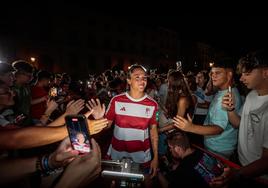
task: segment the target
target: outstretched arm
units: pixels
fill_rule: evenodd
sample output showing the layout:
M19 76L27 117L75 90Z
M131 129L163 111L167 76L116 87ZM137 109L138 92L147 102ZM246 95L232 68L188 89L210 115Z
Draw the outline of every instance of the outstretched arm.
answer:
M216 125L205 125L207 126L193 124L192 121L192 120L188 113L187 115L187 119L184 118L180 116L177 116L173 118L174 126L184 131L193 133L201 135L215 135L220 134L224 131L223 130L220 126Z
M31 157L33 158L13 159L1 159L0 162L0 166L1 166L0 170L1 176L0 181L0 185L9 183L12 181L17 181L17 180L37 171L37 165L38 157ZM48 164L50 168L55 169L53 168L58 168L66 165L72 161L78 154L78 152L74 150L71 149L71 146L69 138L65 138L59 146L56 151L53 152L48 159ZM41 162L43 166L45 164L40 161L38 162Z
M29 127L17 129L3 130L0 131L0 148L3 149L24 149L29 148L46 145L49 144L62 140L68 135L67 130L65 126L60 126L62 127Z

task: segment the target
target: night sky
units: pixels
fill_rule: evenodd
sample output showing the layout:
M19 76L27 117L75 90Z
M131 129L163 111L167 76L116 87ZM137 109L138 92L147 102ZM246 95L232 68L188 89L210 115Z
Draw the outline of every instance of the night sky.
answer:
M267 45L268 39L268 16L254 16L238 14L240 16L224 16L212 15L206 16L200 15L196 16L190 15L181 15L173 11L172 13L166 12L160 12L155 10L121 9L96 9L81 5L73 4L66 4L41 6L37 6L30 4L26 4L16 7L10 7L6 9L5 15L1 17L0 23L5 22L1 26L6 27L4 31L9 32L8 29L14 29L11 24L14 22L19 22L21 17L28 17L33 23L41 20L45 24L49 24L51 18L50 15L70 15L74 17L81 16L89 16L93 14L105 17L113 17L137 24L154 27L160 26L168 28L179 32L183 43L188 43L198 41L208 43L213 47L234 54L239 55L249 50L263 47Z
M129 17L137 22L145 23L149 23L157 25L161 25L175 30L181 33L182 38L185 42L190 41L188 42L198 41L207 43L220 50L224 50L231 53L240 53L240 54L252 49L262 48L266 46L268 41L268 16L212 16L182 16L179 15L175 16L159 16Z

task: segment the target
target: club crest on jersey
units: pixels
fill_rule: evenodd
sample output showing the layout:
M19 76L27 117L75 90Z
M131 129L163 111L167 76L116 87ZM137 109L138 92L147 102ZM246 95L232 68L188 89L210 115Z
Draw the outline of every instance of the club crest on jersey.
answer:
M146 116L149 116L150 115L150 111L151 109L150 108L146 108L145 112Z

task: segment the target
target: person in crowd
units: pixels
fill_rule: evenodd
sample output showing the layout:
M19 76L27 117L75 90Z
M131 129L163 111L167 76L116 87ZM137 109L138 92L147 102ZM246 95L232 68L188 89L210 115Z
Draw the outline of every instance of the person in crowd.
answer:
M186 133L182 131L172 132L168 137L168 145L171 153L173 157L179 159L180 163L175 170L171 171L164 176L160 171L158 175L161 184L163 188L170 187L168 188L183 187L203 187L210 188L209 184L211 180L211 177L223 173L223 165L217 160L212 156L205 153L200 150L192 148L188 137Z
M40 146L53 143L61 140L67 136L67 131L65 126L63 126L65 123L64 117L67 115L76 114L80 112L84 107L84 101L82 100L72 101L68 103L65 113L45 127L27 127L23 128L19 127L19 119L13 114L7 112L10 108L15 103L14 98L14 93L4 82L0 81L0 129L0 148L5 149L21 149L26 148L31 146L34 147ZM108 123L107 119L92 120L88 119L88 124L92 126L89 127L91 134L95 134L101 131ZM88 117L93 112L87 112L85 115ZM6 140L10 140L7 143Z
M193 133L205 136L204 141L204 145L206 149L227 159L229 159L234 152L237 146L237 138L238 130L234 128L228 119L228 114L227 110L222 108L221 102L224 95L228 92L228 88L233 85L233 60L229 58L225 58L214 63L211 72L212 81L214 86L218 88L218 91L211 102L208 113L205 120L204 125L200 125L192 123L192 119L188 114L188 117L186 118L177 115L177 116L173 118L174 122L174 125L178 128L187 132ZM236 109L239 109L241 105L241 100L239 92L236 88L232 88L232 94L235 98L237 102L236 105Z
M186 82L183 75L180 71L173 71L168 74L168 95L165 108L161 108L160 113L160 124L165 124L164 126L160 126L159 132L163 132L168 131L175 128L172 123L169 119L173 118L174 116L178 115L183 117L188 113L192 115L194 111L194 102L191 94L189 90ZM166 122L161 122L166 119Z
M12 65L15 70L15 79L14 88L13 88L16 94L16 100L15 104L14 109L16 115L24 115L25 119L23 120L22 125L25 126L32 125L32 121L30 115L31 99L30 84L29 84L33 77L33 73L34 69L32 65L29 63L23 60L19 60L14 62L13 61Z
M47 71L42 70L37 73L37 81L35 85L31 87L31 118L33 119L34 123L35 124L40 123L44 125L47 123L48 118L44 118L45 120L45 122L42 118L42 115L46 114L48 116L56 109L58 105L57 104L55 101L50 103L49 103L51 110L47 112L46 111L46 110L48 106L49 98L48 94L50 81L51 77L51 73L50 73Z
M129 86L129 91L113 97L107 109L106 116L109 122L109 128L114 122L114 132L110 147L108 151L108 156L115 160L119 160L125 157L130 157L135 162L141 164L147 177L145 182L146 186L150 186L151 181L148 177L152 178L156 176L158 167L158 137L156 115L158 108L157 103L146 94L145 90L147 82L147 71L142 65L134 64L128 69L127 82ZM104 116L103 109L100 104L98 105L90 104L89 107L94 109L95 119ZM153 152L151 156L151 147ZM96 109L100 109L101 113Z
M210 103L212 99L212 95L208 96L207 94L206 96L206 89L207 83L209 79L207 72L203 71L201 71L197 73L196 77L197 89L195 92L195 94L197 98L197 102L194 114L193 122L197 124L203 124L207 114Z
M228 94L225 95L222 101L222 107L228 110L228 119L235 128L239 128L238 147L238 153L239 161L242 166L239 170L228 170L226 174L215 179L213 185L223 185L229 182L235 182L239 184L235 186L244 187L267 187L268 183L268 162L267 164L268 156L268 79L268 55L267 50L257 50L259 51L251 52L240 59L238 66L242 74L240 80L244 84L251 90L247 96L241 112L237 106L238 101L232 95ZM253 179L260 176L266 183L266 185L257 184Z

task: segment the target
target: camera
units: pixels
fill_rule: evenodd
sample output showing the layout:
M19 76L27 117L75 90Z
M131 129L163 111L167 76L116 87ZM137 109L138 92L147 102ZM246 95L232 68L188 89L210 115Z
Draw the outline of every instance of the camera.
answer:
M144 181L144 176L141 172L140 169L140 165L134 162L129 158L123 158L119 161L120 160L102 160L102 169L104 169L101 174L103 178L108 178L112 179L119 180L120 183L120 187L139 186L137 185L143 181Z

